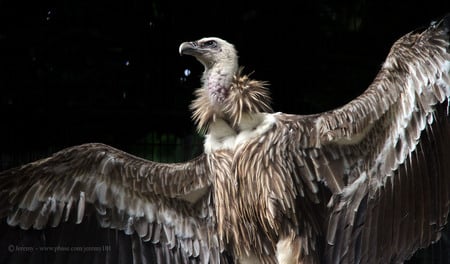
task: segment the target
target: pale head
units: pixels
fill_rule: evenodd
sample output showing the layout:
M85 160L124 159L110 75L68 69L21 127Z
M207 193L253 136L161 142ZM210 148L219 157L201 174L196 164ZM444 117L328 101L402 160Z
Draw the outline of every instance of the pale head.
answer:
M203 88L207 90L209 95L211 105L219 105L227 98L229 89L233 80L233 76L237 73L238 67L238 58L237 53L233 45L222 39L215 37L207 37L196 41L184 42L179 46L179 53L193 56L204 65L205 69L202 78Z
M193 56L204 65L206 69L214 67L217 63L221 64L234 65L237 67L237 62L238 58L236 50L232 44L222 39L215 37L207 37L196 41L184 42L179 46L179 53L182 55L189 55Z

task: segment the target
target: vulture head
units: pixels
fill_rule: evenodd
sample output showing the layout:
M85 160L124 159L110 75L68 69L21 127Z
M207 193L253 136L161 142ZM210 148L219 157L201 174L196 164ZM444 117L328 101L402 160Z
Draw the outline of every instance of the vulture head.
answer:
M232 44L222 39L215 37L206 37L196 41L183 42L179 47L179 53L182 55L190 55L194 57L204 66L204 70L202 78L202 87L195 92L196 98L191 105L193 112L193 119L197 123L199 131L208 130L211 135L211 127L213 126L221 130L219 138L223 139L224 135L233 136L240 131L245 130L251 130L262 121L260 113L272 112L269 92L266 87L266 83L251 79L246 75L242 75L242 68L239 68L237 51Z
M233 45L222 39L214 37L207 37L196 41L184 42L179 46L179 53L193 56L204 65L205 69L202 79L203 85L208 90L211 101L214 104L219 104L223 102L227 96L229 88L238 69L238 59L237 52Z
M210 69L218 64L228 66L232 70L234 70L233 73L237 70L238 60L237 52L232 44L222 39L214 37L207 37L196 41L184 42L180 45L179 50L180 55L189 55L193 56L202 63L205 67L205 69Z

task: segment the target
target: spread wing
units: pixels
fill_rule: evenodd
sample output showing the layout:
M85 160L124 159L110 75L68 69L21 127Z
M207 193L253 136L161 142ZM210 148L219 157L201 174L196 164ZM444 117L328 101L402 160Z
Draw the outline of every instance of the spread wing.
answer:
M317 189L321 181L331 192L330 200L321 200L327 207L325 233L326 241L324 261L328 263L397 263L408 259L418 249L427 246L438 239L449 214L450 200L450 125L449 108L450 86L450 51L449 38L450 16L422 31L407 34L395 43L375 80L363 94L342 107L329 112L308 116L277 114L279 132L268 134L271 142L284 142L288 139L298 146L292 150L301 180L294 182L302 182L299 193L308 193L311 201L316 202L321 198Z
M450 205L450 123L449 110L450 88L450 46L449 42L450 16L447 17L420 33L411 33L404 36L394 44L380 72L368 90L360 97L343 107L318 118L319 142L327 148L343 151L355 148L356 156L350 157L349 167L344 168L349 172L343 180L345 186L337 196L332 206L327 235L327 262L339 261L346 263L386 263L401 262L411 257L417 249L425 247L440 238L440 232L447 221Z
M25 230L32 229L36 230L57 228L68 223L84 224L94 218L102 228L120 230L133 237L133 259L139 263L144 263L146 247L152 247L153 257L160 263L167 261L171 263L208 262L219 262L221 251L217 242L213 212L213 203L210 191L211 179L207 155L203 154L196 158L185 163L164 164L145 160L103 144L86 144L65 149L48 158L0 173L0 199L1 217L7 217L7 223ZM61 235L62 240L72 239ZM88 236L95 234L84 234Z

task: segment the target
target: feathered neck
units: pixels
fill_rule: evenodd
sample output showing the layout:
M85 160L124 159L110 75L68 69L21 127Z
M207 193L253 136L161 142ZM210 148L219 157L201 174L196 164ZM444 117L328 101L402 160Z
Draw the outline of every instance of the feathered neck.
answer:
M267 112L272 112L271 105L271 100L269 91L266 86L266 82L254 80L250 79L248 75L242 75L242 67L230 78L229 84L224 80L225 86L215 85L208 80L204 80L204 86L195 91L196 99L194 99L191 105L191 109L193 112L192 117L196 124L199 131L207 131L210 124L218 119L221 119L229 123L232 128L237 128L241 120L245 114L253 114ZM204 75L205 78L215 78L210 75Z

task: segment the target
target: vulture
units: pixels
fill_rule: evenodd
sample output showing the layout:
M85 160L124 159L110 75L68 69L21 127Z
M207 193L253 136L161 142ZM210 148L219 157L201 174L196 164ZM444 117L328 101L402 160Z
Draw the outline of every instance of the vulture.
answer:
M3 262L19 260L30 254L44 263L70 263L62 258L78 258L73 262L92 263L271 263L401 263L411 258L416 251L438 241L448 220L450 199L450 16L446 16L424 29L408 33L395 42L374 80L362 94L342 106L326 112L308 115L296 115L272 111L270 95L267 82L251 79L238 64L237 52L232 44L220 38L209 37L179 45L179 54L194 56L205 67L201 79L202 87L197 90L191 106L193 121L204 135L204 152L191 160L178 163L161 163L143 159L101 143L90 143L66 148L48 157L0 173L0 217L7 229L1 233ZM89 238L93 248L69 247L81 237ZM103 247L86 259L77 250L95 249L101 239Z

